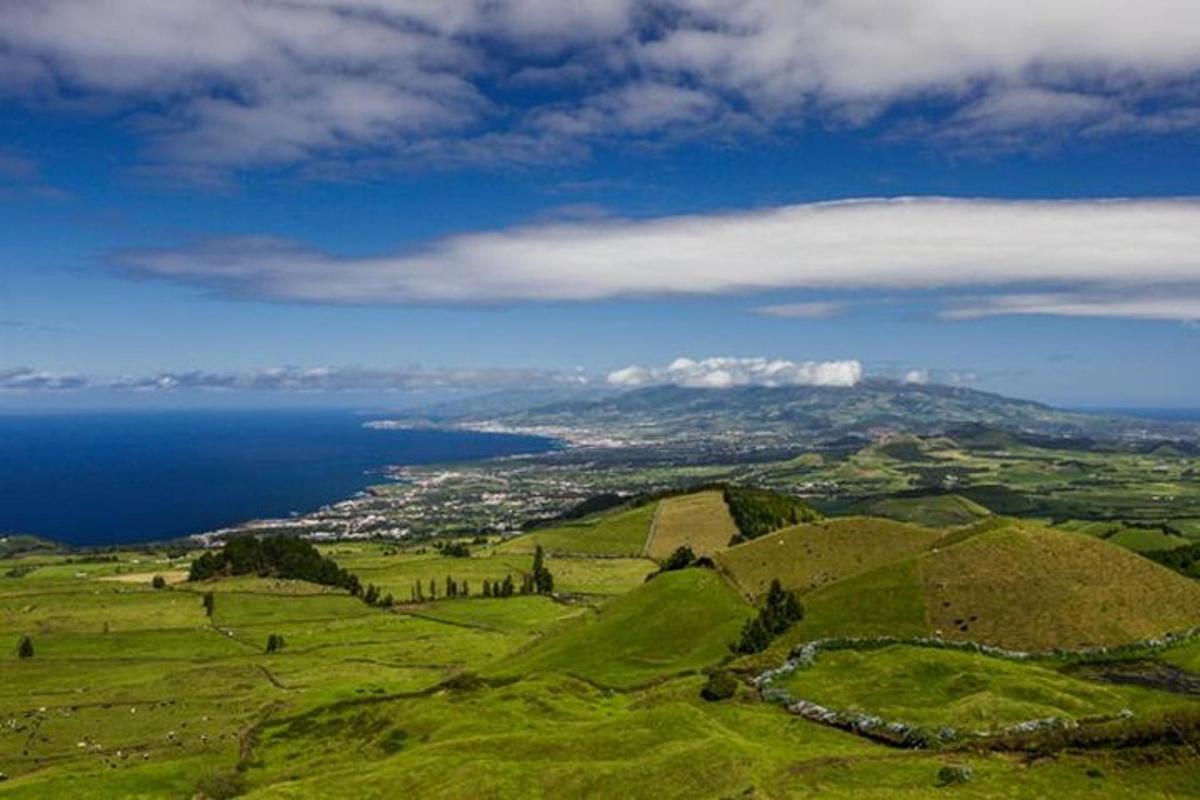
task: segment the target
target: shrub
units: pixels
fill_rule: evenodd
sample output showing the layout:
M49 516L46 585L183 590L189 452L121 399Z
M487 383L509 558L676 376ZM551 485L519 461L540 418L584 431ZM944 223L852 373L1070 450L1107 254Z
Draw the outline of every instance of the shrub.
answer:
M973 777L973 771L969 766L963 765L944 765L939 769L937 777L938 785L943 786L948 786L962 784L969 782Z
M663 563L661 567L661 571L665 572L678 570L686 568L696 561L696 557L694 552L689 546L685 545L676 549Z
M22 659L32 658L34 655L34 648L31 638L27 635L23 635L20 639L18 644L17 653L18 657Z
M207 617L212 617L215 606L215 597L212 591L204 593L203 600L203 605Z
M236 772L214 773L201 779L196 785L196 795L211 800L230 800L244 793L248 788L246 780L243 776Z
M268 637L266 645L266 653L275 653L282 649L285 645L285 641L282 635L272 633Z
M154 575L151 583L152 587L158 590L165 589L167 585L165 578L161 575Z
M731 672L724 670L719 670L710 674L706 684L701 691L701 697L710 702L723 700L731 697L736 693L738 686L738 680Z

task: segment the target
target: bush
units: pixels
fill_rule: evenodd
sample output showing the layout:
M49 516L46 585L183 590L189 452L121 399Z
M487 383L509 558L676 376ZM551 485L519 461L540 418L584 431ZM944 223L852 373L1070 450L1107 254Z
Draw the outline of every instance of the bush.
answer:
M663 563L661 567L662 572L674 571L686 568L696 561L696 557L694 551L688 546L684 545L676 549Z
M210 800L230 800L246 792L248 787L245 778L237 772L227 772L214 774L201 778L196 787L196 796Z
M165 589L167 585L165 578L161 575L154 575L151 583L152 587L157 590Z
M946 786L962 784L969 782L973 777L973 771L969 766L963 765L945 765L940 768L937 776L938 786Z
M31 638L27 635L23 635L20 639L18 644L17 653L18 657L22 659L32 658L34 655L34 648Z
M285 645L285 641L283 636L275 633L268 635L265 652L268 653L275 653L282 649Z
M701 691L701 696L706 700L712 702L730 698L736 693L738 686L738 680L730 671L720 670L710 674L707 682Z

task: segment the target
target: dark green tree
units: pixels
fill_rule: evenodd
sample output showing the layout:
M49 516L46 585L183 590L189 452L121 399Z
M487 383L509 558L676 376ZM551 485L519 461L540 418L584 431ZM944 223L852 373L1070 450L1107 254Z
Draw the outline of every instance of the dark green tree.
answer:
M737 692L738 680L732 673L726 670L717 670L709 675L708 681L701 691L701 696L707 701L718 701L731 697Z
M546 567L543 547L539 544L535 550L533 565L531 575L532 589L540 594L549 594L553 592L554 581L550 570Z
M484 579L482 587L482 593L483 597L491 598L492 594L492 588L490 580Z
M17 654L20 659L28 659L34 657L34 648L32 640L28 635L23 635L19 641L17 649Z
M203 599L203 606L207 617L212 617L215 609L215 597L213 592L209 591L204 594Z
M165 578L161 575L155 575L152 579L151 584L154 589L158 590L165 589L167 585Z
M379 599L379 590L373 583L369 583L363 597L364 602L369 605L375 605Z
M285 641L282 635L272 633L268 636L265 649L266 653L275 653L282 649L285 645Z
M663 563L661 567L661 571L673 571L683 569L691 565L696 559L694 551L688 546L684 545L676 549Z

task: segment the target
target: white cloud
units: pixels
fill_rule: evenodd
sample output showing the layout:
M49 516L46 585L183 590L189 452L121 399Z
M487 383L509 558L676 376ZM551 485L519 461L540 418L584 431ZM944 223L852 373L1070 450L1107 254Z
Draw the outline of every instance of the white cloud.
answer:
M847 201L634 221L610 219L547 223L447 238L414 252L363 258L342 258L274 238L248 238L211 242L197 248L127 252L116 260L134 273L211 287L232 295L315 303L487 303L525 301L591 301L609 298L763 292L770 290L988 290L1009 285L1055 285L1064 297L1100 290L1119 294L1134 290L1160 299L1160 317L1179 307L1181 294L1200 295L1200 200L1009 201L905 198ZM951 312L963 317L994 313L1031 313L1024 306L993 300L984 310ZM1094 309L1116 315L1141 315L1139 307L1114 300Z
M929 383L930 379L930 374L928 369L913 369L906 372L902 379L903 383L914 385L924 385Z
M801 385L847 387L856 385L862 378L862 365L854 360L819 362L796 362L782 359L713 357L699 360L680 358L663 367L651 367L634 365L610 372L605 380L609 385L626 388L665 384L697 388L724 388L747 385L778 386Z
M817 319L834 317L846 310L848 304L840 302L821 301L767 305L756 308L753 312L761 316L784 318L808 318Z
M616 133L651 138L667 130L710 137L713 127L790 129L812 117L861 126L908 101L931 99L946 111L929 123L979 135L1028 127L1057 137L1067 132L1170 131L1200 127L1200 98L1186 88L1200 69L1200 5L1191 0L1014 0L1005 4L983 0L606 0L455 0L449 3L398 0L0 0L0 94L63 110L136 112L133 128L148 139L150 157L182 175L213 181L211 171L379 154L419 159L448 149L447 160L488 157L482 138L542 143L542 147L501 149L493 158L574 152L568 142ZM553 89L547 95L515 106L496 88L533 82Z
M1002 315L1049 315L1079 317L1122 317L1151 320L1200 320L1200 287L1194 283L1184 288L1162 287L1156 292L1149 292L1141 288L1119 293L1071 293L1065 292L1004 294L963 301L942 312L941 316L948 319L973 319Z

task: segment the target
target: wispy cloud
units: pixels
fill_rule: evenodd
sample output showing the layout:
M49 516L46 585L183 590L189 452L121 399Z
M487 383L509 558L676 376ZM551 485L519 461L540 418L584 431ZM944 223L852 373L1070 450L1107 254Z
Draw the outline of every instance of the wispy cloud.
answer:
M625 388L664 384L700 388L725 388L748 385L773 386L801 385L847 387L855 385L862 379L862 364L855 360L816 362L797 362L784 359L715 357L698 360L682 357L664 366L649 366L633 365L608 373L606 380L609 385Z
M823 301L813 301L782 304L766 305L754 309L754 313L766 317L789 318L812 318L817 319L834 317L844 312L849 305L843 302Z
M21 367L0 370L0 391L18 392L90 389L147 392L196 391L280 392L403 391L520 389L557 388L588 385L590 378L582 372L515 368L437 369L410 367L387 369L360 367L305 367L284 366L238 371L167 371L144 375L98 376L75 373L56 373Z
M941 313L946 319L973 319L1003 315L1047 315L1077 317L1121 317L1150 320L1170 320L1183 321L1200 320L1200 280L1187 284L1133 289L1129 291L1022 293L994 295L960 301Z
M185 248L125 252L113 260L132 273L207 287L232 296L326 304L497 303L532 301L592 301L613 298L761 293L773 290L850 290L864 292L951 290L979 292L979 303L956 301L946 315L959 319L998 313L1048 313L1191 318L1200 288L1200 200L1125 200L1019 201L903 198L858 200L641 220L600 219L550 222L436 240L415 251L371 257L341 257L286 240L265 237L219 240ZM834 308L821 302L765 306L763 313L782 315L833 313ZM1001 287L1054 286L1055 294L986 296Z

